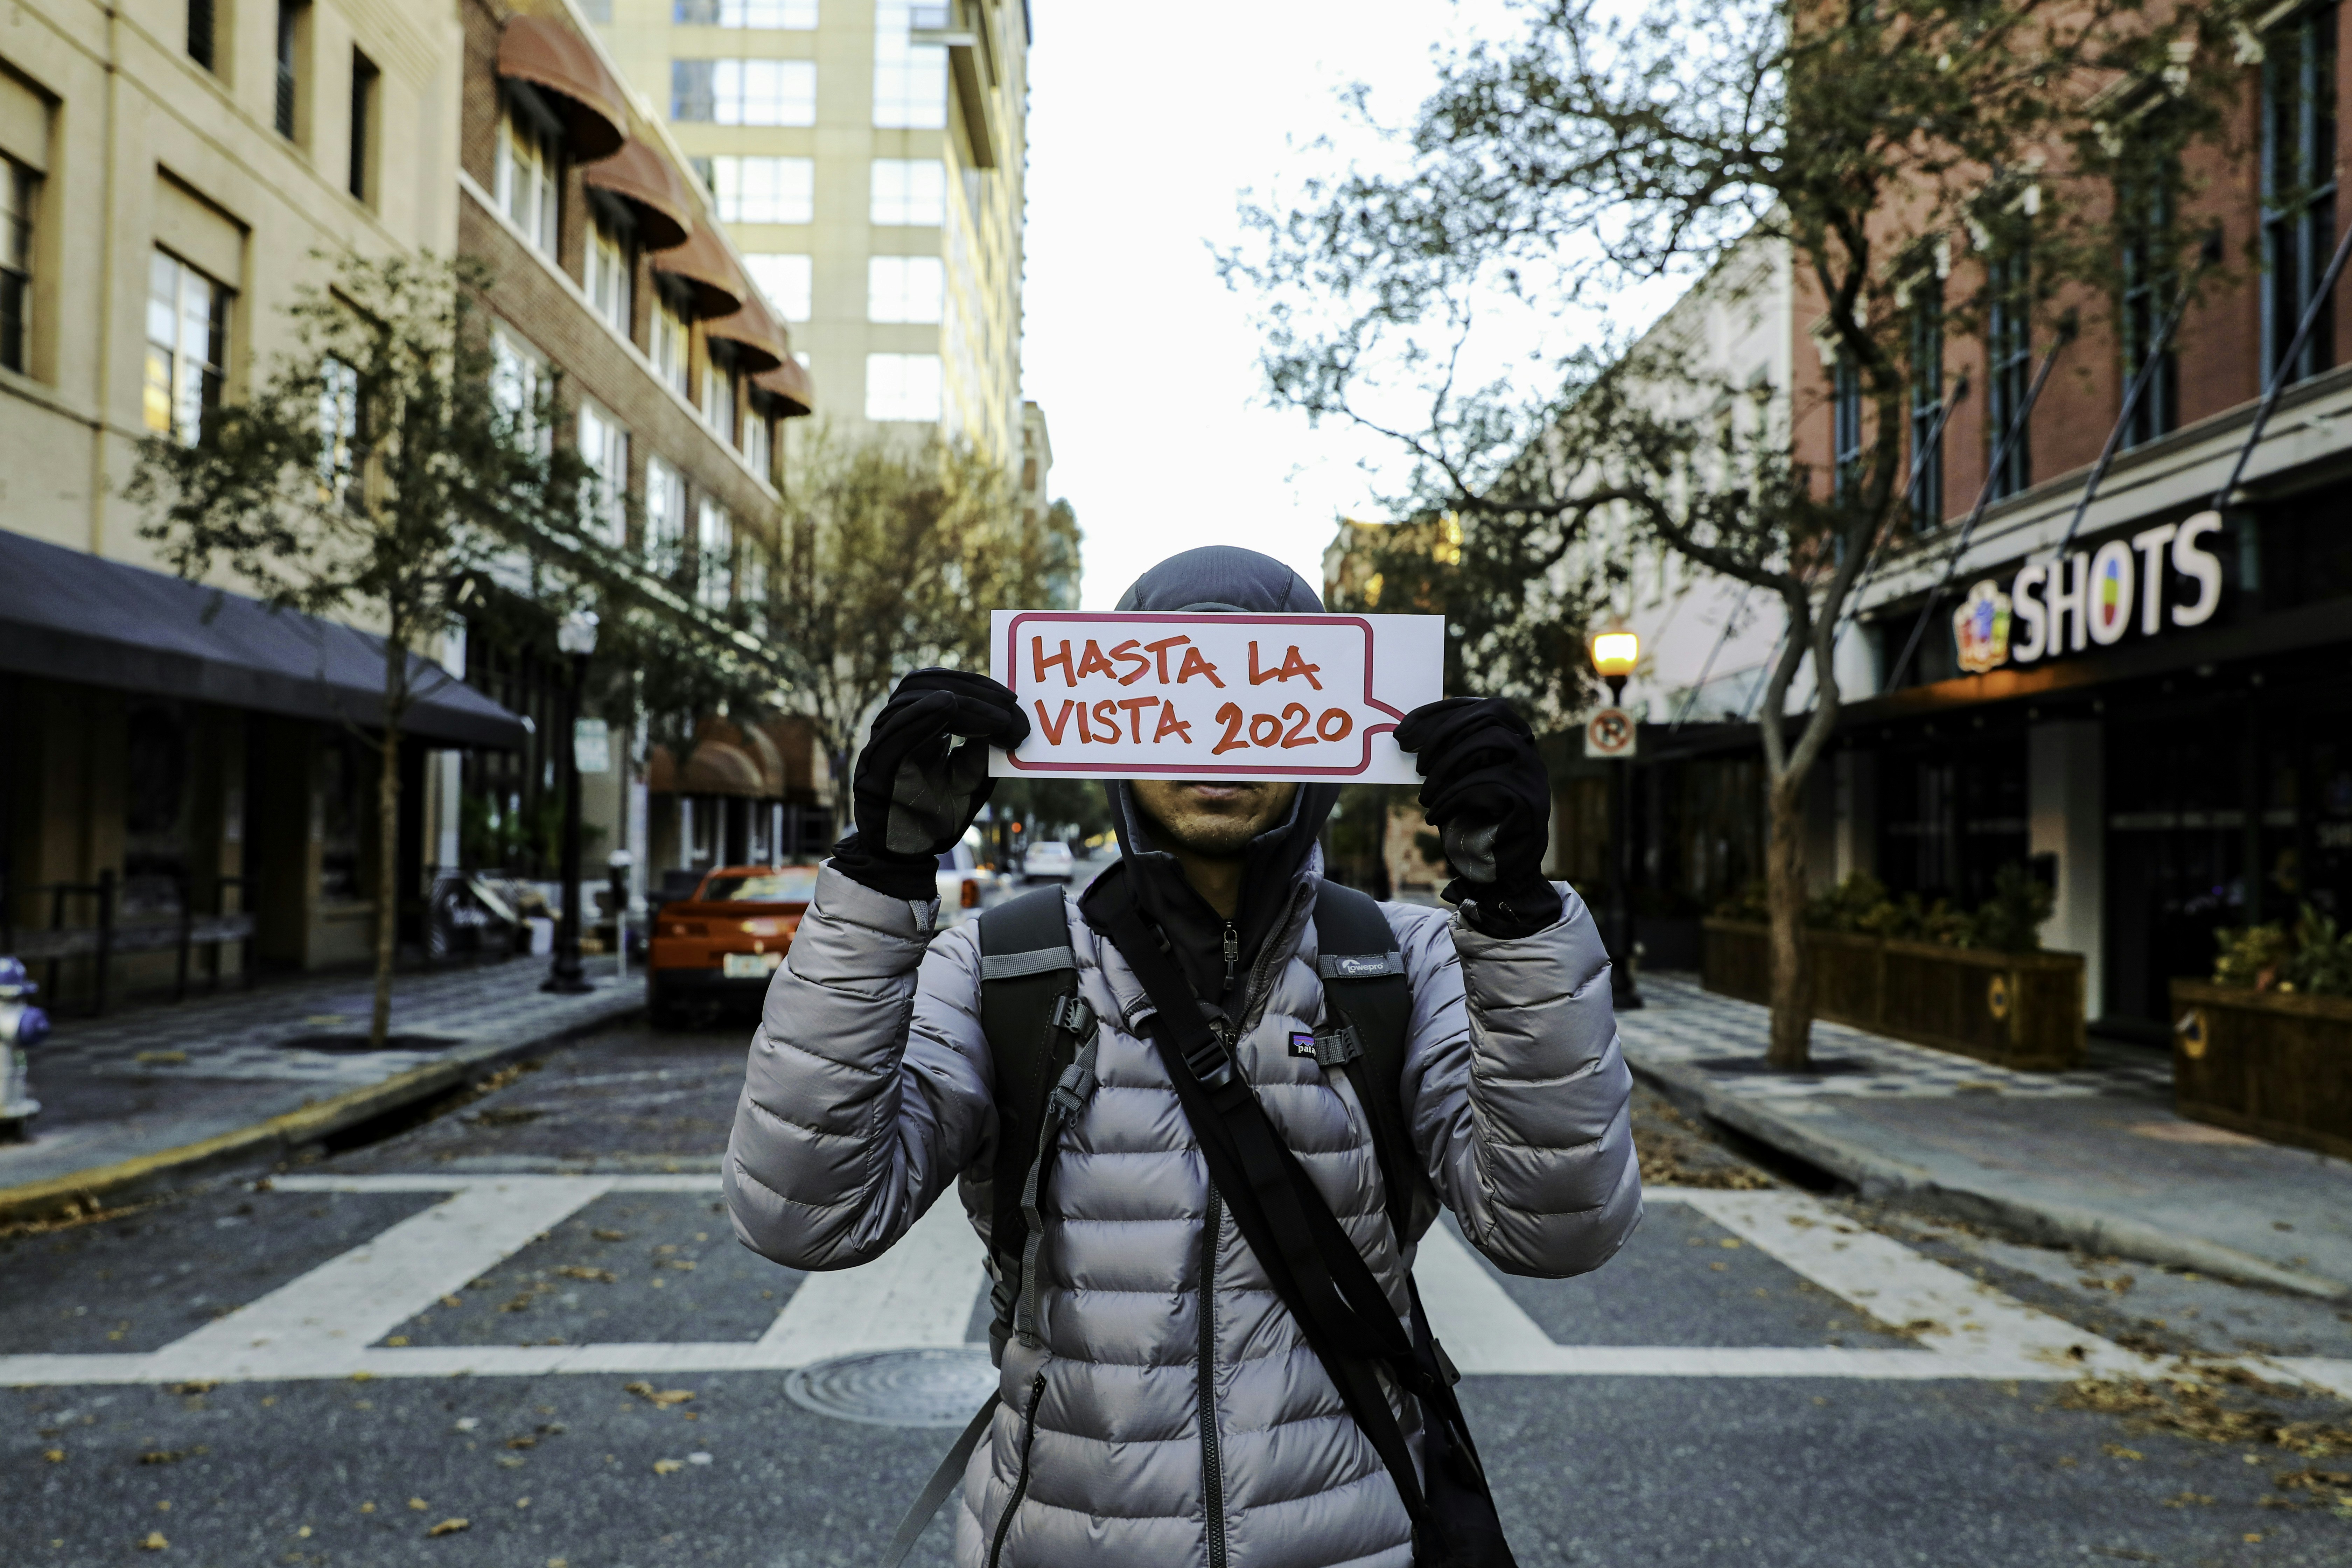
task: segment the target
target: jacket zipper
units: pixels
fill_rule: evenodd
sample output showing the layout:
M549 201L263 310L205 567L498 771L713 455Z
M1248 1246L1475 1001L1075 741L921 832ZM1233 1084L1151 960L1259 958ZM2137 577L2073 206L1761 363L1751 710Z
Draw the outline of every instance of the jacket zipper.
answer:
M1221 1196L1212 1180L1208 1187L1202 1255L1201 1304L1199 1313L1199 1423L1201 1433L1208 1568L1224 1568L1226 1556L1221 1461L1216 1416L1214 1288L1215 1268L1222 1218Z
M1024 1499L1030 1474L1031 1451L1034 1442L1036 1416L1045 1384L1045 1374L1040 1370L1033 1383L1032 1398L1023 1430L1019 1467L1015 1485L1007 1501L995 1533L988 1560L990 1568L997 1568L1012 1522Z
M1228 920L1224 921L1222 940L1222 955L1224 965L1223 987L1226 992L1231 990L1237 977L1241 953L1237 928L1233 921Z

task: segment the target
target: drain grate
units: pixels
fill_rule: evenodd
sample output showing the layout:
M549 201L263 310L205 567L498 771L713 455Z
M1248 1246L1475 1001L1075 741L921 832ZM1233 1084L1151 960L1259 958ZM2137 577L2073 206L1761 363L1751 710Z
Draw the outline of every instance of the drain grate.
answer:
M795 1404L818 1413L866 1425L961 1429L998 1384L998 1374L984 1347L976 1347L877 1352L835 1358L794 1370L786 1380L785 1393Z

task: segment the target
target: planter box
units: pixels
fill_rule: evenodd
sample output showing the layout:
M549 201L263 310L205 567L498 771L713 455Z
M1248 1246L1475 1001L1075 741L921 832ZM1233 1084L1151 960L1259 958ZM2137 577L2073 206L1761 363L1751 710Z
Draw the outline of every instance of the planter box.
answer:
M2176 1108L2181 1116L2345 1158L2352 1158L2352 999L2279 994L2183 979L2171 982Z
M1810 930L1804 933L1813 972L1814 1016L2018 1070L2065 1070L2081 1066L2084 1053L2084 957L2058 952L2005 953ZM1708 990L1759 1004L1769 1003L1769 952L1768 927L1711 918L1704 922L1703 983Z

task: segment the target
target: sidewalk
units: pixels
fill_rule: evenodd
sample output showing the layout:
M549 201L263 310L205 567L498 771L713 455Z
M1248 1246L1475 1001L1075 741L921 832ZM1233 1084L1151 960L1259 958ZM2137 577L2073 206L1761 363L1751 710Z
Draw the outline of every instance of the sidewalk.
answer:
M2315 1296L2352 1299L2352 1163L2180 1119L2171 1111L2169 1058L2147 1050L2094 1040L2085 1069L2058 1074L2018 1072L1820 1021L1811 1033L1816 1073L1797 1078L1763 1069L1769 1016L1763 1007L1705 993L1692 974L1652 973L1640 980L1647 1006L1620 1018L1625 1053L1634 1071L1682 1106L1852 1183L1864 1196L1921 1211L1993 1223L2038 1241L2123 1256Z
M100 1018L67 1018L30 1057L31 1092L44 1105L25 1142L0 1142L0 1219L52 1213L69 1202L108 1198L220 1163L270 1157L450 1089L499 1064L618 1019L643 1006L642 977L615 984L606 959L590 994L558 997L540 991L547 961L522 958L494 965L395 976L390 1049L365 1048L373 981L365 973L317 977Z

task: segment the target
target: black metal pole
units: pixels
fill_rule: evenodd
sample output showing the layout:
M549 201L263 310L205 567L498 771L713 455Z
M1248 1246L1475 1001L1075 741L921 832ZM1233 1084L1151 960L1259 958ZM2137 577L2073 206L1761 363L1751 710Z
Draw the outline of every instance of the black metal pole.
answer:
M1612 944L1612 1005L1618 1012L1639 1009L1645 1005L1638 991L1633 972L1635 925L1630 883L1633 823L1632 762L1622 758L1614 763L1618 776L1614 805L1615 829L1611 857L1616 942ZM1612 706L1622 708L1625 676L1608 677Z
M2352 227L2348 227L2339 242L2327 268L2301 315L2296 331L2283 356L2270 370L2268 383L2254 418L2234 460L2230 475L2217 492L2210 507L2217 511L2231 505L2238 486L2280 398L2291 378L2290 374L2352 252Z
M581 785L575 743L575 731L588 659L585 654L571 655L571 684L565 699L565 718L558 739L564 792L561 878L562 886L561 916L551 972L541 990L557 994L581 994L594 989L584 974L580 942L582 896L582 816Z

